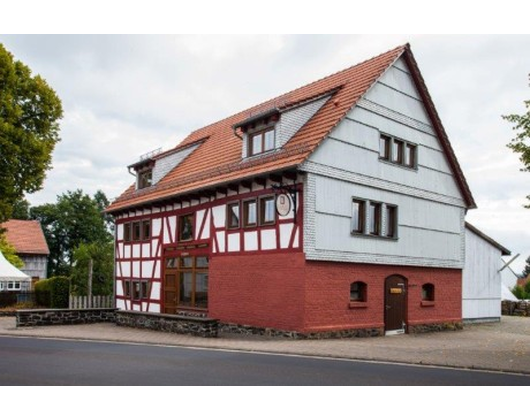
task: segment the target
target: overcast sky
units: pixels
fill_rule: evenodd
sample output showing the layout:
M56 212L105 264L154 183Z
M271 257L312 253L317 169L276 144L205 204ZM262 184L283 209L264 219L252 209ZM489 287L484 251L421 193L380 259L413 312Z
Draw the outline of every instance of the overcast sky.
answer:
M520 270L530 252L530 210L524 209L525 196L530 194L530 174L519 171L521 167L518 157L505 146L513 135L510 124L500 118L503 114L524 112L523 101L530 99L528 76L530 69L530 36L421 36L417 35L257 36L42 36L0 35L0 42L20 60L46 79L57 92L63 103L62 140L55 149L52 169L48 174L43 190L27 198L34 205L55 201L58 194L79 188L90 194L101 188L110 199L118 196L133 180L125 168L142 154L159 147L166 149L173 147L191 131L282 93L357 63L406 42L410 42L423 75L478 205L478 209L469 211L467 220L515 253L522 253L513 268Z

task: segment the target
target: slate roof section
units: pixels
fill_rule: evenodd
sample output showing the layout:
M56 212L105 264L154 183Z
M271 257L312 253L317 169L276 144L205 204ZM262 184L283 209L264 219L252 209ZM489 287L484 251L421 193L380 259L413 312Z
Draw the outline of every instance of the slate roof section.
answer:
M25 254L48 255L50 254L48 246L41 226L39 221L31 220L20 220L12 219L2 224L2 228L6 229L6 237L8 242L15 247L17 254Z

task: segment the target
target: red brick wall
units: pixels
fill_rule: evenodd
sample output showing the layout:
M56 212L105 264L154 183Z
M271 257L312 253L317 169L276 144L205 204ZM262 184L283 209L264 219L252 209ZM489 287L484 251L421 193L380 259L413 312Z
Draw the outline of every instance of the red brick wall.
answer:
M210 264L209 299L209 316L218 319L222 322L303 332L384 327L384 282L389 275L401 275L407 279L407 325L413 325L457 321L461 321L462 305L462 270L344 263L305 261L304 253L274 253L272 254L228 256L212 256ZM350 308L350 283L359 280L367 284L367 306ZM435 287L435 297L434 306L421 306L422 288L423 283L432 283Z
M209 316L216 318L223 322L287 330L299 331L303 328L304 308L304 286L305 258L303 253L272 253L253 255L225 256L212 256L210 263L209 294Z
M389 266L365 264L318 262L307 261L306 270L307 283L306 288L305 330L309 331L376 327L384 327L384 282L387 277L395 274L403 276L408 279L408 308L407 321L408 325L454 321L461 321L462 307L462 270L412 267ZM367 306L360 308L350 308L349 302L350 283L359 280L367 283ZM432 283L435 287L435 299L434 306L425 307L421 306L422 287L423 283Z

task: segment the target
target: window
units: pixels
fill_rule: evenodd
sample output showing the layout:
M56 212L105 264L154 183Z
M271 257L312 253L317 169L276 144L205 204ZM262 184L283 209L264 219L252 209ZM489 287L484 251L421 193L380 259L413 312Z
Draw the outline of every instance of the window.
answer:
M380 159L411 168L416 168L417 154L417 145L408 142L404 140L398 139L381 133L380 140L380 146L379 151Z
M208 305L208 274L209 258L206 256L191 257L184 257L180 259L180 265L178 275L178 306L201 309L206 309Z
M389 238L395 238L397 235L397 207L390 205L386 205L385 236Z
M416 145L407 144L405 150L405 154L404 165L410 167L414 168L416 166L415 165Z
M255 133L249 135L249 142L248 144L249 156L255 155L271 150L275 149L275 132L274 128L270 128L265 130Z
M379 235L381 230L381 203L375 203L371 202L369 206L369 233L372 235Z
M257 205L256 200L252 200L250 201L246 201L243 203L243 207L244 227L249 227L256 226L257 224Z
M353 302L366 302L367 300L367 284L361 281L357 281L350 284L350 301Z
M235 229L240 227L240 206L239 202L234 202L236 203L229 203L227 206L227 228L230 229Z
M138 176L137 187L139 189L141 189L152 186L152 169L145 169L143 170L138 172L137 178Z
M381 135L380 142L380 156L381 158L386 160L390 160L391 140L391 138L385 135Z
M142 222L142 240L149 240L151 235L150 223L151 222L147 220Z
M131 241L131 224L129 223L124 223L123 228L124 229L123 236L124 241L127 242Z
M396 140L394 139L393 143L392 154L393 162L401 164L403 164L404 148L404 144L402 141Z
M7 290L10 291L16 291L21 290L21 282L19 281L9 281L7 286Z
M133 223L132 224L132 239L133 241L137 241L141 240L141 222L135 222Z
M125 281L123 282L124 286L124 293L125 297L130 297L131 295L131 288L130 281Z
M274 197L261 197L260 200L260 225L265 225L274 224L275 220L275 201Z
M187 215L183 215L179 217L179 241L189 241L193 239L193 214L189 214Z
M365 201L357 200L353 200L352 205L352 225L351 229L352 233L364 233L364 227Z
M430 283L427 283L422 286L422 300L424 301L433 302L435 297L435 289L434 285Z

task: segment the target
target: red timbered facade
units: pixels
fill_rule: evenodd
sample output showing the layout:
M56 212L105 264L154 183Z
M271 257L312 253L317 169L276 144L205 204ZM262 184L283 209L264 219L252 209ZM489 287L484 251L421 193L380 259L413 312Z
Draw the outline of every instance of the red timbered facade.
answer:
M475 203L408 44L200 129L192 133L171 151L150 153L128 168L138 178L107 210L116 220L116 306L122 310L211 317L228 326L271 329L308 334L332 332L342 336L375 334L439 328L462 322L462 269L464 261L464 215Z

